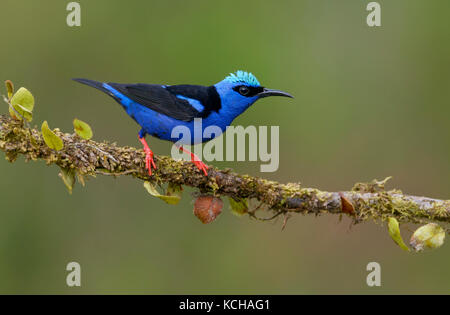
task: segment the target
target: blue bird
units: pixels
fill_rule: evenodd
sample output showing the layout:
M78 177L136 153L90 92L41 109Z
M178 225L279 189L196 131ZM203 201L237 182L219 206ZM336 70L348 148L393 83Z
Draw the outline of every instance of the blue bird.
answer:
M98 89L113 97L142 128L138 135L140 141L143 145L146 156L146 167L151 177L152 169L156 169L152 152L145 139L146 133L161 139L184 144L195 144L209 141L223 133L236 117L240 115L258 99L270 96L276 96L293 97L289 94L282 91L269 89L262 86L253 74L238 70L236 73L232 73L223 80L214 85L209 86L191 85L126 84L97 82L92 80L78 78L73 80ZM192 160L199 170L203 171L206 176L208 167L194 154L190 152L181 145L179 149L189 154ZM184 139L182 135L172 136L172 130L178 126L186 126L190 131L191 139ZM221 132L205 139L202 131L209 126L218 126ZM194 122L195 118L201 118L202 133L194 132Z

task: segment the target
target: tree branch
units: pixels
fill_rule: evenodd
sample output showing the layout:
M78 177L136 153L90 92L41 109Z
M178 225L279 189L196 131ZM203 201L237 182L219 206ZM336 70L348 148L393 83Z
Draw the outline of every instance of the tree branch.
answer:
M252 217L262 204L272 213L271 217L276 217L280 214L299 213L307 214L312 213L317 215L322 213L347 214L357 222L370 219L383 220L389 217L394 217L401 222L421 223L430 221L450 223L450 201L405 195L399 190L386 191L384 187L385 181L374 181L368 184L358 183L352 190L344 192L327 192L312 188L304 188L298 183L283 184L247 175L241 175L228 170L221 170L211 167L207 178L191 163L186 161L177 161L167 156L155 156L157 168L150 178L144 167L144 151L131 147L120 147L113 143L84 140L75 134L62 133L56 129L55 133L63 139L64 147L61 151L55 151L47 147L39 130L25 128L22 123L4 115L0 115L0 149L6 153L6 159L12 162L20 155L24 155L27 160L44 160L48 165L55 164L64 169L74 170L81 176L101 174L117 176L128 175L157 184L171 183L193 187L204 193L226 196L239 200L245 198L258 200L261 205L249 213Z

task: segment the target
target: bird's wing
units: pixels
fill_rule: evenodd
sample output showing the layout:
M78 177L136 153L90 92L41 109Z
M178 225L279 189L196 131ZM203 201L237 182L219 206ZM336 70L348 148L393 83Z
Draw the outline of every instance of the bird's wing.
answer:
M187 100L179 98L164 87L164 86L152 84L129 84L107 83L112 87L135 102L151 109L157 112L178 120L187 121L192 121L195 117L199 117L200 112L193 107Z

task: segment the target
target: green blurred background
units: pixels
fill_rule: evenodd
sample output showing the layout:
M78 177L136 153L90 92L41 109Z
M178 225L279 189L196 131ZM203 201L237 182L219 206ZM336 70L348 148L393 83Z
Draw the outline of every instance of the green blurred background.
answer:
M276 98L262 100L234 122L240 125L280 125L280 169L274 173L259 173L259 163L228 162L211 164L284 182L301 181L303 185L333 191L350 189L355 182L394 176L391 184L407 193L450 199L449 157L450 151L450 74L449 1L402 0L382 2L382 27L370 29L366 24L366 1L113 1L109 0L81 1L82 26L71 28L66 25L66 1L2 0L0 11L2 38L0 53L0 81L8 79L31 90L37 101L33 123L39 125L44 121L67 132L72 130L72 119L76 117L91 123L96 140L108 139L122 145L140 146L135 136L139 128L113 100L97 91L71 81L72 76L106 81L127 82L213 84L237 69L252 71L264 85L289 91L297 97L292 101ZM393 244L384 226L369 222L351 227L350 220L328 215L317 217L296 215L290 220L285 230L281 231L282 222L264 223L234 216L227 209L214 224L203 225L193 216L191 190L186 190L180 206L169 206L147 194L139 181L123 177L116 179L100 176L68 194L54 166L48 168L43 162L25 163L22 158L13 165L0 159L0 293L245 293L249 294L356 293L450 293L450 273L449 269L450 247L448 243L438 250L421 254L408 254ZM80 262L82 270L82 288L67 288L65 265L71 261ZM370 289L366 284L366 265L372 261L380 262L382 270L382 287ZM170 143L148 138L156 154L170 154ZM403 227L404 237L408 239L414 225Z

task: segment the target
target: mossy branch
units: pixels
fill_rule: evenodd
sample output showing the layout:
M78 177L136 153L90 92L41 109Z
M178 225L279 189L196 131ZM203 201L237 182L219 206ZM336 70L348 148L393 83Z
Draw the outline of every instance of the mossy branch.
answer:
M151 177L147 175L143 150L130 147L120 147L113 143L85 140L74 134L63 133L56 129L55 133L63 140L64 148L59 151L52 150L45 143L39 130L25 128L22 123L5 115L0 115L0 149L6 153L6 159L12 162L20 155L24 155L27 160L44 160L48 164L55 164L62 168L77 173L80 177L100 174L116 176L128 175L159 185L166 183L189 186L197 189L202 193L213 194L217 196L227 196L236 200L251 199L259 201L260 205L247 213L256 218L255 211L263 206L272 213L269 218L292 213L313 214L329 213L350 215L357 223L369 219L384 220L388 217L394 217L400 222L422 223L432 221L450 223L450 200L439 200L430 198L405 195L399 190L386 191L384 187L385 181L375 182L367 184L356 184L352 190L343 192L327 192L312 188L306 188L297 183L284 184L247 175L241 175L228 170L222 170L211 167L207 178L189 161L177 161L167 156L155 156L157 168Z

